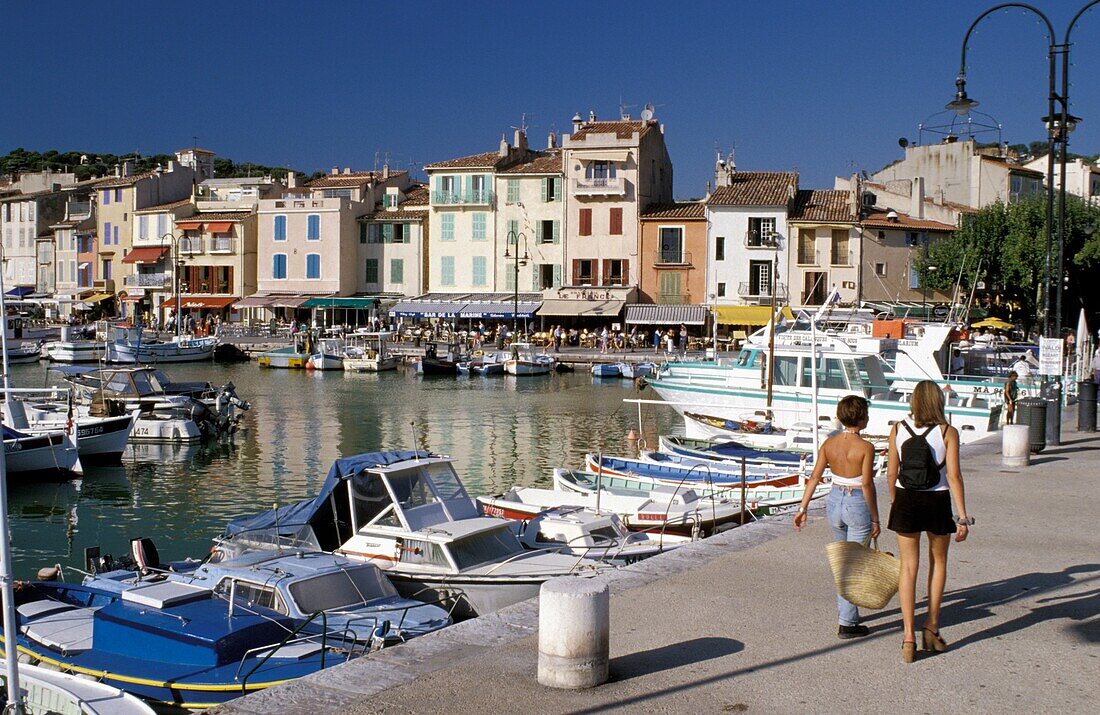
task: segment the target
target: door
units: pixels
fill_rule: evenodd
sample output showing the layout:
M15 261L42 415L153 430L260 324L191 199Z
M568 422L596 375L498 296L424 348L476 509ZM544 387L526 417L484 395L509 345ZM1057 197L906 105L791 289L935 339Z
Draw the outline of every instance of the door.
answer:
M751 296L770 297L772 289L771 284L771 261L750 261L749 267L750 271L749 294Z
M824 303L826 296L827 272L813 271L807 271L804 275L804 288L802 301L804 305L820 305Z

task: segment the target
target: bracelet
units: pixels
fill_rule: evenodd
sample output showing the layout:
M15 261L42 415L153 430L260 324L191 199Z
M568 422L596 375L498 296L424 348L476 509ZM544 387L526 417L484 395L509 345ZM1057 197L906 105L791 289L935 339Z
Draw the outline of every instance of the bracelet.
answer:
M954 520L957 525L962 526L969 526L975 524L975 518L971 516L967 518L956 517Z
M880 525L880 522L878 521L871 521L871 524L876 525Z

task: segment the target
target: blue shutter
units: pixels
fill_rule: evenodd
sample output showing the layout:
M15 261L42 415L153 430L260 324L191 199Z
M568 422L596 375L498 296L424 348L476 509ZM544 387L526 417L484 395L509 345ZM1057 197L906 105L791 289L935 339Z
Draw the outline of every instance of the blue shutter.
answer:
M472 179L474 175L468 174L465 177L465 184L464 201L468 203L473 201L473 195L472 197L473 187L472 189L473 184Z
M562 283L562 266L559 264L554 264L553 269L553 287L556 288L560 287Z
M287 217L284 215L278 215L274 217L274 234L273 239L276 241L286 241L286 225Z
M403 259L391 259L390 264L390 279L393 284L403 284Z
M104 227L104 235L102 245L109 245L111 240L112 230L112 224L109 222L105 222Z
M119 227L114 225L113 230L113 245L119 245Z
M553 223L552 236L552 240L553 244L560 244L560 220L554 220Z

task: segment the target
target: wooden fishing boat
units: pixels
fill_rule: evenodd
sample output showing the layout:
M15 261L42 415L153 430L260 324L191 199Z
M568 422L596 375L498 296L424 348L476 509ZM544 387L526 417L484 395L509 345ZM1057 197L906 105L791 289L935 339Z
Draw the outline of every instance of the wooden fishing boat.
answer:
M512 356L504 364L505 373L517 376L536 376L549 374L554 368L555 359L547 354L536 354L534 346L528 343L514 343L512 347Z

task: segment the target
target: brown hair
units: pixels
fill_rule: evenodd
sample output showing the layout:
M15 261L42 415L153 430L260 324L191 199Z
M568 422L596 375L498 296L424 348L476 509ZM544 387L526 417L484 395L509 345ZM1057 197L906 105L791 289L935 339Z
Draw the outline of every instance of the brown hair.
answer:
M848 395L840 400L837 407L837 418L845 427L856 427L861 426L868 417L868 403L866 399L860 396L854 395Z
M916 426L942 425L947 423L945 412L945 397L938 384L930 380L923 380L916 385L910 400L911 412Z

